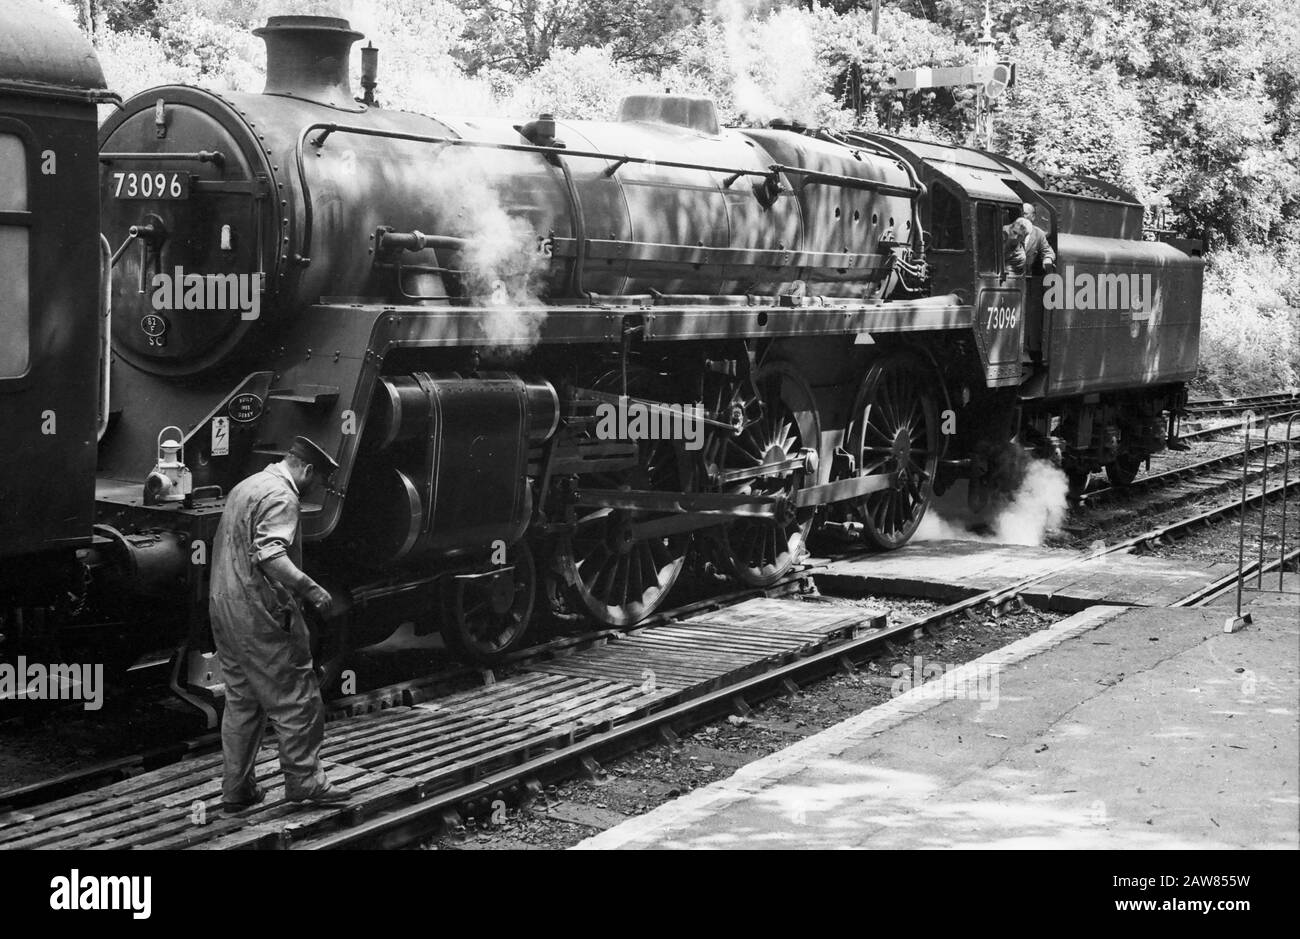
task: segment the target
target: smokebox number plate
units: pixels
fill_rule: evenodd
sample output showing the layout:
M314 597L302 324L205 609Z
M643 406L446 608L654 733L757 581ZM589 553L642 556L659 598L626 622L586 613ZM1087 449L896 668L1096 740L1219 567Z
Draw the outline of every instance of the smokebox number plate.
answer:
M189 173L177 172L156 172L132 171L112 173L112 182L115 198L131 200L148 200L181 201L190 199L191 181Z

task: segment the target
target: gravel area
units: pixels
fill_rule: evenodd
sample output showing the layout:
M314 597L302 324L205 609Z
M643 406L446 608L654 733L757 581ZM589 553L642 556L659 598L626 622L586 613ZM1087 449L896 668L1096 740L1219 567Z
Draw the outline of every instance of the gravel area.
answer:
M160 700L157 691L133 692L129 689L109 689L102 709L88 712L78 703L54 703L28 702L12 704L8 713L16 715L0 722L0 791L36 783L117 758L164 746L171 741L179 741L198 732L194 711L174 700Z
M1148 551L1148 556L1190 559L1207 564L1217 562L1237 563L1239 555L1240 523L1235 516L1208 527L1186 535L1169 545L1163 545ZM1281 503L1270 504L1264 519L1264 531L1265 561L1278 558L1281 545L1282 524ZM1261 511L1256 508L1245 512L1245 564L1257 560L1259 551ZM1300 488L1294 494L1287 513L1286 545L1288 552L1300 547ZM1294 569L1294 564L1287 569Z

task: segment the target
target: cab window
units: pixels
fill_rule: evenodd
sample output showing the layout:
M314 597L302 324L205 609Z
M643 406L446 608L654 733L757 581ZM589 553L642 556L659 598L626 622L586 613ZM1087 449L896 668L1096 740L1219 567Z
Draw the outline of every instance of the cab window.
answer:
M999 274L1007 269L1006 259L1011 246L1005 230L1017 217L1016 208L995 203L977 203L975 217L975 237L977 249L977 272L985 274Z
M29 272L30 268L30 219L28 211L27 151L22 139L12 134L0 133L0 379L21 377L28 371L30 352Z
M964 250L965 246L964 231L965 227L961 202L943 183L934 182L931 192L931 246L937 250Z

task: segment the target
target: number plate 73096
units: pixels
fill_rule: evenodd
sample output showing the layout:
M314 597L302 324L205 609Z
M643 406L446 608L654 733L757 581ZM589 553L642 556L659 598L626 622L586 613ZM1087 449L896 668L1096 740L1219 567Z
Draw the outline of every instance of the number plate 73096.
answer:
M114 172L111 177L114 198L136 200L187 200L190 195L190 176L182 172L144 171Z

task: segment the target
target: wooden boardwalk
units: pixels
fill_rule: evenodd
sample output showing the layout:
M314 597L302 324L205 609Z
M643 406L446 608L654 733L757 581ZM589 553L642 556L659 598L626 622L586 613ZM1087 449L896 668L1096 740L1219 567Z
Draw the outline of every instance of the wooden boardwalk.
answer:
M1162 607L1185 597L1235 571L1236 565L1169 559L1123 553L1107 555L1077 564L1086 555L1069 550L967 541L913 542L896 551L831 562L816 581L827 592L848 595L872 594L918 596L950 603L994 589L1008 588L1031 576L1049 575L1020 593L1027 601L1043 608L1073 613L1095 604Z
M202 756L79 795L0 814L0 849L44 848L139 849L312 848L312 839L414 804L597 733L736 682L884 623L883 615L815 603L761 598L680 621L637 631L615 641L532 664L494 684L414 706L394 708L330 724L322 753L331 781L355 790L354 800L342 806L319 807L286 803L273 740L263 748L258 765L259 782L267 792L266 802L244 814L227 816L220 807L220 754Z

